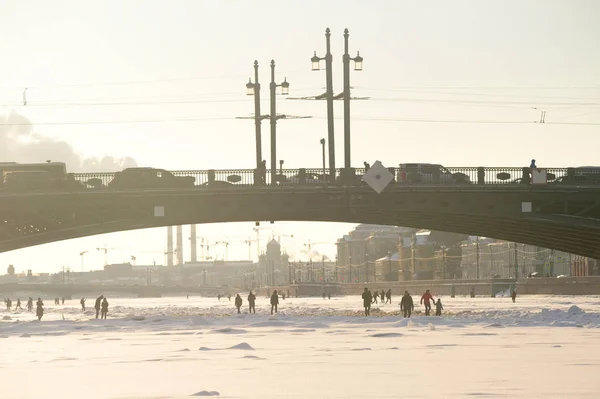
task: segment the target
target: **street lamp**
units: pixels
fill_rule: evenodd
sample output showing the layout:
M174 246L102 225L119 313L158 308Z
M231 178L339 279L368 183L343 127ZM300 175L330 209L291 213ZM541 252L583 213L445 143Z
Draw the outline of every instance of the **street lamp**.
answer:
M322 147L322 159L323 179L324 184L326 180L326 163L325 146L326 140L323 138L319 140Z
M335 176L335 156L334 133L333 97L332 68L332 56L330 46L330 39L331 33L328 27L325 32L326 40L326 53L325 57L318 57L315 50L313 57L311 58L312 66L312 70L315 71L320 70L320 61L325 59L326 65L326 86L327 108L329 157L329 164L330 174L332 178Z
M81 270L83 273L84 269L84 255L89 252L87 251L89 250L85 250L85 251L80 252L81 262Z
M351 58L348 52L348 47L349 33L348 29L344 29L344 45L343 66L343 79L344 85L343 89L344 107L344 157L346 172L347 174L351 167L350 138L350 61L354 61L355 65L355 71L362 71L362 65L363 59L357 51L357 57Z
M261 126L260 99L260 86L258 78L258 61L254 60L254 69L255 75L254 84L251 79L251 77L246 85L247 91L247 95L254 95L255 111L254 120L255 118L256 150L256 166L257 170L260 169L262 160Z
M276 153L276 121L278 118L276 114L276 87L282 87L281 95L285 95L289 94L289 84L286 79L279 85L275 83L275 61L271 59L270 67L271 66L270 98L270 107L271 149L271 184L274 185L277 183L276 174L277 176L277 170L276 166L277 162Z

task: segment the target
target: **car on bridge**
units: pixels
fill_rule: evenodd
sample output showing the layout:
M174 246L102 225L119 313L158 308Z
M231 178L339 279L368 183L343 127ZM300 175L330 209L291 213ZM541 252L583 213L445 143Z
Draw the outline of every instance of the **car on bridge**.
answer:
M408 163L406 164L400 164L399 179L400 183L424 183L428 184L451 183L470 183L470 179L468 175L461 173L453 173L443 166L439 164L419 163Z
M194 187L195 179L193 176L176 176L172 173L166 170L147 167L137 167L133 168L128 168L115 173L114 177L108 184L108 188L127 189L152 188L190 188Z

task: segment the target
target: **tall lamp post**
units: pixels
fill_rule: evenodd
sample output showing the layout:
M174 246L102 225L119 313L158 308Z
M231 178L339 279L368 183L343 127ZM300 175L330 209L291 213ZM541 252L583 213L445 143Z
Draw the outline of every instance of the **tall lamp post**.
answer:
M289 94L289 84L286 79L279 85L275 83L275 63L272 59L270 64L271 68L270 97L270 130L271 152L271 185L276 185L277 181L276 177L277 173L276 140L276 121L278 117L276 113L276 88L281 86L281 94L285 95Z
M343 67L343 75L344 121L344 165L347 170L351 169L351 157L350 118L350 61L354 61L355 65L354 71L362 71L362 65L363 59L357 51L357 57L351 58L348 52L348 45L349 33L348 29L344 29L344 44Z
M260 97L260 86L258 76L258 61L254 60L254 65L255 79L253 84L250 77L246 85L247 91L247 95L254 95L255 110L254 121L255 119L256 149L256 168L260 170L262 159L262 152L261 129Z
M323 138L319 140L322 147L322 160L323 178L323 182L327 181L326 180L326 159L325 146L326 140Z
M329 162L330 175L334 180L335 176L335 156L334 133L333 97L332 66L332 57L330 45L330 39L331 33L328 27L325 32L326 40L326 53L325 57L319 57L316 55L316 51L311 59L312 65L312 70L315 71L320 70L320 61L325 59L326 65L326 86L327 108L328 130Z
M81 252L80 251L81 263L81 270L83 273L84 269L84 255L89 252L86 250Z

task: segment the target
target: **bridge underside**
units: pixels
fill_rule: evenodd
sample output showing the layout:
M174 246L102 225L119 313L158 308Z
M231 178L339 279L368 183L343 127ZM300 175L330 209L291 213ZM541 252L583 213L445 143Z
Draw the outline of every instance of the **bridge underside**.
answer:
M386 191L379 195L368 189L360 188L316 188L304 189L258 188L227 190L174 190L28 194L0 197L0 252L62 240L112 232L180 224L253 221L311 221L365 223L403 226L453 232L490 237L546 247L600 259L600 196L597 190L563 190L520 188L510 189L438 188L429 190L423 188ZM532 212L521 212L524 201L532 203ZM164 216L155 215L155 207L164 207Z

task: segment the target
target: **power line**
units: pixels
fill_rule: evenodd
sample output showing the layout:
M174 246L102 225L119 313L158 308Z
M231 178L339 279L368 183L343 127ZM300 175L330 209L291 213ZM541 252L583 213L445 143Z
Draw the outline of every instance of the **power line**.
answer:
M404 98L400 97L396 98L392 97L382 98L372 97L370 101L393 102L422 102L441 103L464 104L489 104L493 105L497 104L508 105L537 106L582 106L580 107L589 106L594 106L592 107L600 106L600 102L550 102L528 101L497 101L475 100L457 100L443 99L425 98L427 99L419 98Z
M63 125L85 125L108 124L116 124L159 123L182 122L189 122L211 120L230 120L235 117L195 117L193 118L184 118L162 119L136 120L108 121L76 121L46 122L15 123L0 123L0 126L40 126Z
M200 117L178 118L151 119L139 120L120 120L112 121L108 120L92 121L67 121L45 122L15 123L0 123L0 126L41 126L64 125L87 125L108 124L169 123L192 122L214 120L223 120L240 119L239 117L229 116L218 116L216 117ZM458 120L436 119L411 119L387 117L353 117L353 120L366 121L396 122L401 123L426 123L449 124L522 124L526 125L539 124L539 122L533 121L514 121L492 120ZM600 126L600 123L589 122L545 122L544 125L559 125ZM286 115L281 115L282 118L299 118ZM325 119L325 116L318 116L313 119ZM339 120L343 118L334 118ZM311 118L309 117L300 117L303 118Z
M116 86L129 85L153 83L174 82L179 82L199 80L219 79L238 78L246 77L249 75L245 74L223 75L210 75L180 78L170 78L141 80L119 81L114 81L90 83L71 84L53 85L25 85L30 89L61 88L93 87L104 86ZM304 69L297 69L295 70L281 71L280 74L293 73L300 71L304 71ZM18 88L17 86L12 88Z

